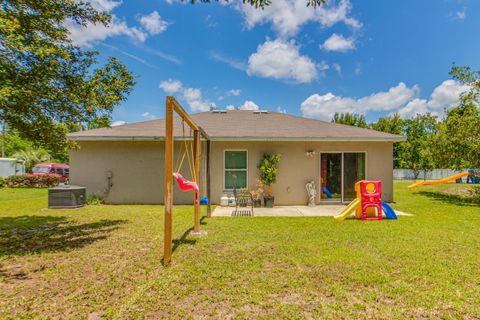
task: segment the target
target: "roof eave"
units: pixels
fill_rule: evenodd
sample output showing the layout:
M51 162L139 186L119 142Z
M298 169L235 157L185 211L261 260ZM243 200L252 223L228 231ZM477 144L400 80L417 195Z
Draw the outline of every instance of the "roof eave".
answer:
M211 141L281 141L313 141L336 142L364 141L367 142L398 142L407 140L404 136L387 137L214 137L210 136ZM163 141L165 137L161 136L75 136L69 135L66 140L75 141ZM182 137L175 137L176 140L182 140Z

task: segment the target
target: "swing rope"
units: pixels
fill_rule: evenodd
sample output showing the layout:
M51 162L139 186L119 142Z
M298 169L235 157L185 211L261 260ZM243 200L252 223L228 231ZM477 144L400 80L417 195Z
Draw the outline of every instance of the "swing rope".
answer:
M191 177L193 177L193 181L196 181L196 176L194 168L194 161L193 152L194 154L193 145L191 141L192 139L192 130L190 127L190 132L189 139L186 139L185 130L185 124L183 119L182 121L182 133L183 141L182 148L183 152L181 156L177 158L174 172L178 172L182 169L185 158L187 158L188 165ZM190 143L190 147L189 149L189 145Z

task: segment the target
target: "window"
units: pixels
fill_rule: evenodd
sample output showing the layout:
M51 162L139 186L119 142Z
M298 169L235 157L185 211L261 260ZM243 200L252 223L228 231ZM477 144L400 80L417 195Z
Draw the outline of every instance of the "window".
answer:
M57 168L56 171L57 174L62 175L63 175L63 171L62 168Z
M49 168L47 167L43 167L37 166L32 169L33 174L34 173L47 173L49 172Z
M248 162L247 151L237 150L233 150L229 151L225 151L224 158L224 185L225 189L234 189L247 188L248 181L247 183Z
M65 168L64 170L64 174L67 175L69 175L69 168Z
M55 169L53 168L51 168L50 171L50 173L53 173L51 174L55 173Z

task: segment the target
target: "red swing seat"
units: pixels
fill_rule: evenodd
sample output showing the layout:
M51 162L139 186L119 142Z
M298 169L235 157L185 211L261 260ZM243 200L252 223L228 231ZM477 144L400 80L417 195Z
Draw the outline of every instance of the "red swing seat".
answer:
M195 204L199 203L198 202L199 187L198 187L197 183L188 180L183 177L180 173L174 171L173 175L175 178L177 182L177 184L182 192L187 192L192 190L196 191L195 194Z

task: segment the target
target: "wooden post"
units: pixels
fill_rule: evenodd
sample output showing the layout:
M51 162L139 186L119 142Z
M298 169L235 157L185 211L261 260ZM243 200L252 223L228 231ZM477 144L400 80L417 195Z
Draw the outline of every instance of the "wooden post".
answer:
M193 181L199 185L200 181L200 175L199 177L200 169L200 134L199 130L194 130L194 163L195 181ZM199 201L197 201L194 205L194 232L199 232L200 230L199 205L200 207ZM200 194L196 191L195 190L194 195L195 199L199 199Z
M172 253L172 221L173 199L173 155L174 147L173 124L173 115L174 107L171 97L167 97L166 106L165 135L165 153L164 160L165 158L164 169L164 253L163 262L164 266L168 266L170 264Z
M207 207L207 217L210 218L211 216L211 192L210 173L210 140L207 140L206 145L206 185L208 202Z

